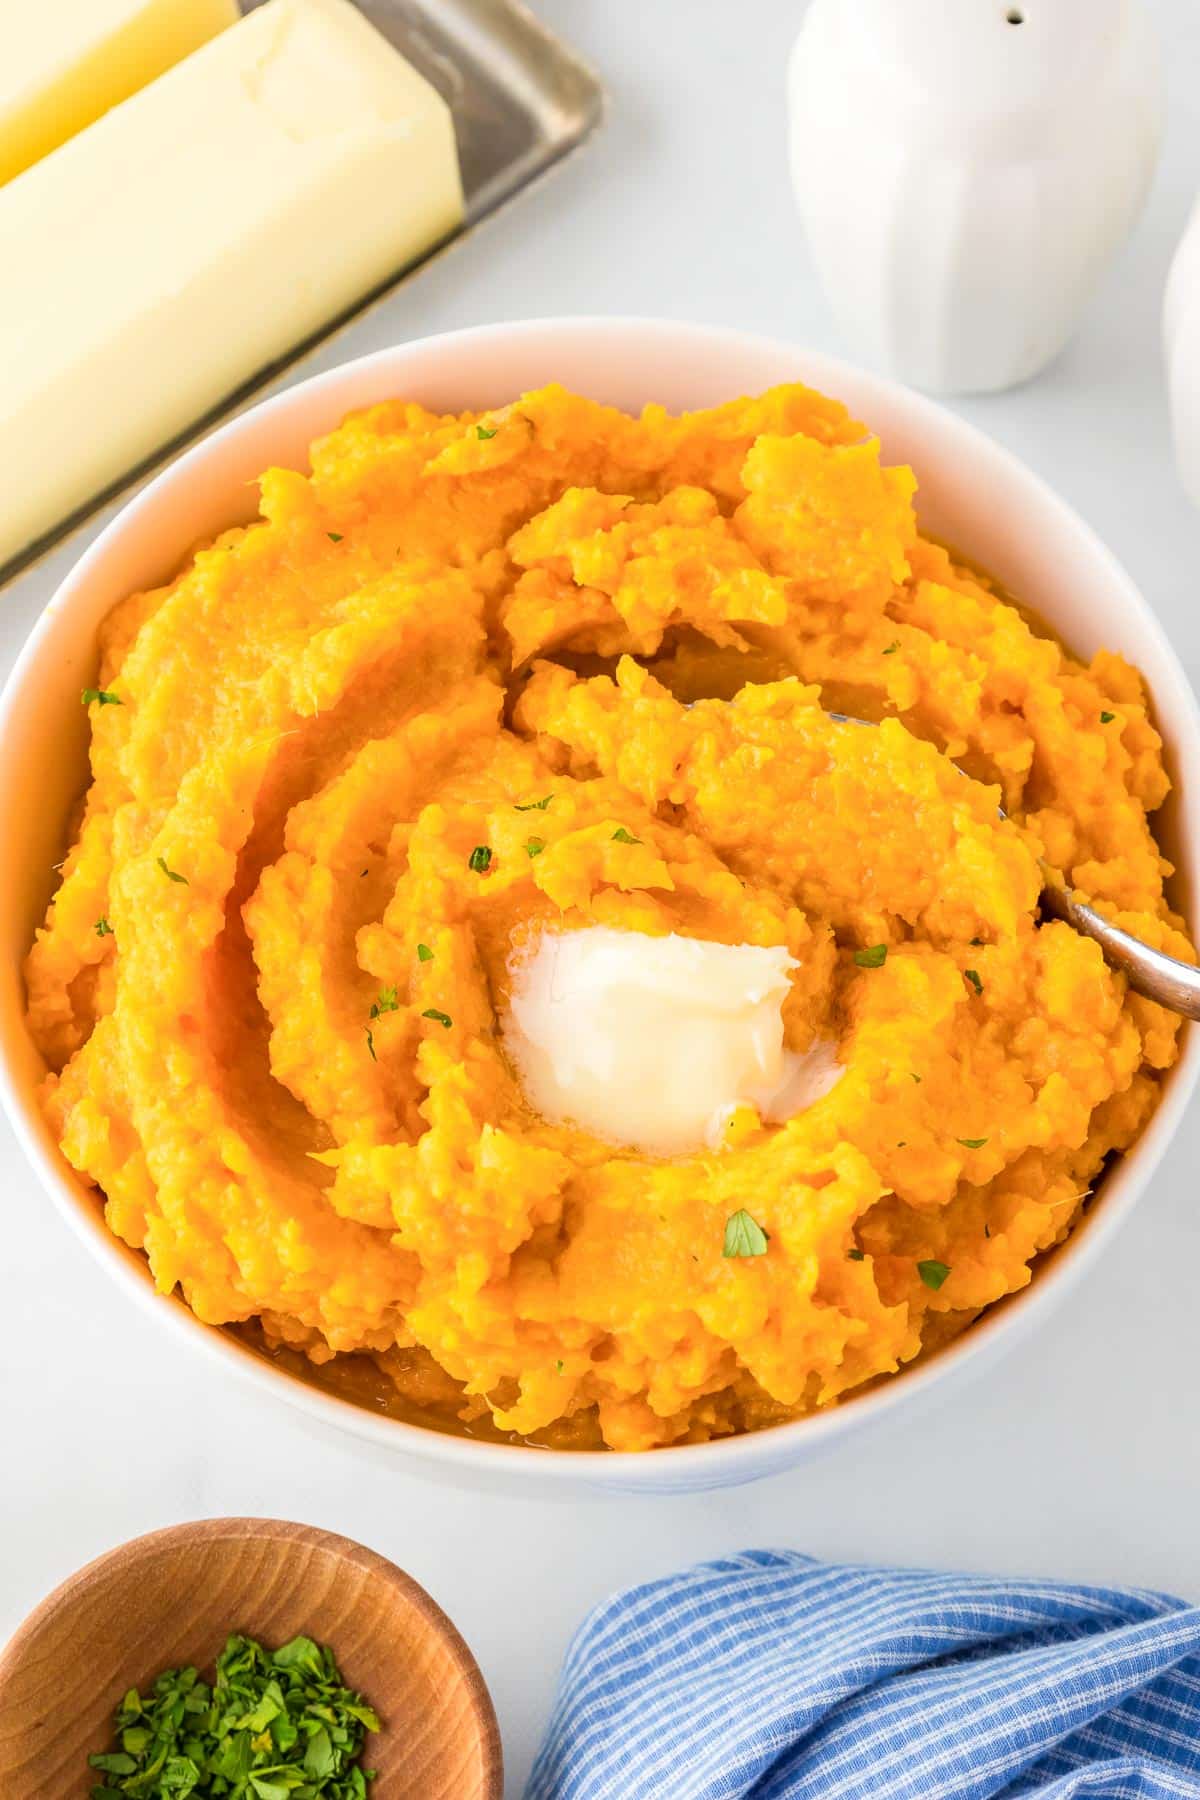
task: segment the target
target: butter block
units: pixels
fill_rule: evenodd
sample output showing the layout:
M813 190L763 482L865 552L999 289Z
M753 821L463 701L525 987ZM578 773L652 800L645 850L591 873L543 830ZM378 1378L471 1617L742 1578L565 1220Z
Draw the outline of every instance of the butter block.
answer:
M238 20L237 0L0 0L0 183L8 181Z
M462 195L452 117L441 97L347 0L270 0L0 190L0 563L26 546L269 364L453 230L462 217Z

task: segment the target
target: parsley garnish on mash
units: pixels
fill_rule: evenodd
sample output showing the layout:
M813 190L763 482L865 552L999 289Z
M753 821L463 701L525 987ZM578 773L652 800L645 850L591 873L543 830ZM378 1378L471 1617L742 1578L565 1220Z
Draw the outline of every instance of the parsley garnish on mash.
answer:
M869 969L874 969L882 966L886 961L888 953L888 947L884 944L878 944L855 952L854 959L857 966Z
M478 845L473 849L469 858L469 866L472 871L479 873L486 873L490 868L493 858L493 853L490 847L485 845Z
M641 840L629 833L625 827L621 826L613 833L613 841L633 845L640 844Z
M514 803L514 810L520 811L539 810L547 810L553 798L553 793L548 793L542 799L524 803Z
M164 875L172 882L181 884L189 885L187 877L169 867L164 857L160 855L156 858L157 865Z
M931 1259L918 1262L917 1267L922 1282L933 1291L939 1290L951 1272L950 1267L939 1260Z
M95 935L100 938L110 935L114 935L114 930L106 915L102 915L95 923L94 927Z
M434 953L428 945L422 942L417 944L417 956L419 961L423 963L433 960Z
M449 1029L453 1022L450 1016L444 1012L433 1008L424 1010L421 1016L434 1022L440 1023L444 1028Z
M397 1011L399 1007L398 992L396 985L392 984L381 988L377 1000L371 1005L369 1017L374 1020L386 1013Z
M727 1258L757 1256L767 1253L768 1235L745 1209L740 1209L726 1220L722 1255Z
M92 1800L185 1800L188 1795L228 1795L230 1800L364 1800L373 1774L357 1764L367 1734L380 1731L380 1719L361 1695L345 1686L331 1651L300 1635L272 1653L250 1638L231 1634L217 1662L215 1680L210 1687L191 1666L164 1671L145 1696L129 1688L114 1715L115 1749L89 1756L89 1766L106 1779L91 1789Z
M964 971L964 977L974 988L977 994L982 994L983 990L983 983L978 973L973 969L968 969Z
M119 696L114 691L95 688L84 688L80 699L85 707L97 702L102 707L108 705L119 705L123 704Z

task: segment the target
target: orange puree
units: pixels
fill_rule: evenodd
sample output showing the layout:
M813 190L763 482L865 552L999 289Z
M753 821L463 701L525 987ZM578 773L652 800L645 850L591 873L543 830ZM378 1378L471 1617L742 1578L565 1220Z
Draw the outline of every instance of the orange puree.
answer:
M494 414L442 417L393 401L353 417L313 448L311 477L275 468L261 478L261 520L198 551L165 588L125 599L103 627L99 682L120 704L92 704L91 780L82 823L28 962L29 1020L51 1068L44 1100L67 1157L101 1192L109 1226L208 1322L244 1324L342 1386L367 1357L418 1415L549 1442L641 1449L757 1428L827 1405L900 1367L1029 1280L1032 1260L1070 1233L1107 1158L1137 1138L1176 1052L1177 1020L1128 992L1091 943L1037 916L1040 854L1126 926L1178 956L1192 952L1164 898L1165 865L1148 821L1169 786L1138 673L1109 653L1084 666L917 531L910 471L881 467L877 446L838 404L795 386L678 419L652 406L637 420L550 386ZM824 1099L783 1125L739 1108L721 1147L661 1161L534 1115L500 1041L510 958L536 931L588 925L786 948L795 965L783 1015L790 1050L832 1040L845 1073ZM745 1211L766 1251L725 1255L727 1222ZM826 716L846 704L885 723L861 732Z

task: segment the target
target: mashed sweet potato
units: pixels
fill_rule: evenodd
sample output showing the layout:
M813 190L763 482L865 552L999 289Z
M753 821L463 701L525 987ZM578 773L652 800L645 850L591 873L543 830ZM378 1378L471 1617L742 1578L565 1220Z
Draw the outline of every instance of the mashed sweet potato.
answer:
M208 1322L257 1322L267 1344L343 1371L351 1354L375 1359L405 1406L546 1442L640 1449L758 1428L829 1404L911 1360L1029 1279L1033 1258L1069 1234L1106 1159L1134 1141L1176 1053L1177 1020L1129 992L1090 942L1038 916L1040 854L1124 925L1178 956L1193 953L1163 894L1166 865L1147 821L1169 786L1138 673L1112 654L1082 666L991 587L917 532L910 471L881 466L877 446L838 404L797 386L678 419L652 406L638 420L551 387L486 416L443 417L394 401L355 416L313 448L311 477L275 468L261 479L261 520L198 551L169 586L124 600L103 628L86 808L28 967L29 1021L50 1066L44 1100L68 1159L100 1189L109 1226ZM783 1126L740 1110L721 1149L658 1162L533 1115L499 1041L510 957L532 932L591 924L787 947L798 964L784 1016L792 1048L833 1037L845 1072L830 1094ZM768 1234L765 1255L723 1256L725 1221L745 1208ZM884 720L876 731L835 723L831 709Z

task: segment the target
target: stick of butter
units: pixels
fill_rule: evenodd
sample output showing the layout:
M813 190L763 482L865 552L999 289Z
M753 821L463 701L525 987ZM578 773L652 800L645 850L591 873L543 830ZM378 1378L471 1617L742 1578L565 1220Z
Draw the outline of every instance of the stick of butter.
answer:
M0 191L0 558L13 556L263 368L452 231L462 218L462 194L452 116L440 96L347 0L270 0L11 182Z
M236 0L0 0L0 184L14 177L240 18Z

